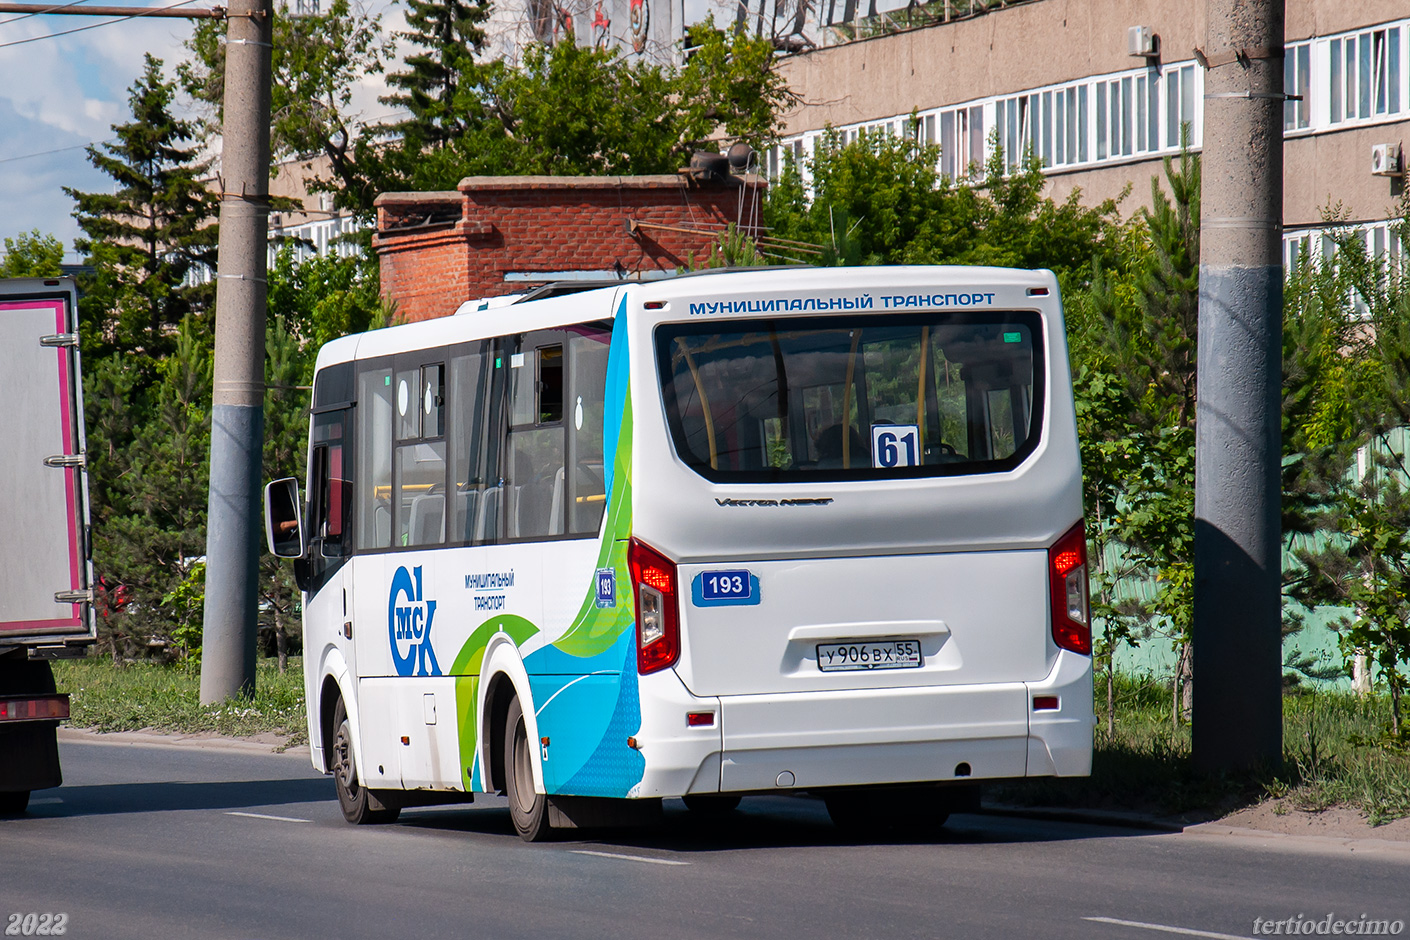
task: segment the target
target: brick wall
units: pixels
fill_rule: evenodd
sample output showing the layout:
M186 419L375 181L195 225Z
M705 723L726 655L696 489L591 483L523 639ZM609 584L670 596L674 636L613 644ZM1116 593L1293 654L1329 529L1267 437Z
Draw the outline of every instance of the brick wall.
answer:
M395 193L378 196L375 247L379 257L383 295L395 302L402 319L419 320L448 315L467 299L524 291L544 281L573 279L573 273L615 272L624 277L682 268L692 256L700 260L729 221L757 225L763 183L756 178L701 181L682 176L604 177L472 177L461 181L457 192Z

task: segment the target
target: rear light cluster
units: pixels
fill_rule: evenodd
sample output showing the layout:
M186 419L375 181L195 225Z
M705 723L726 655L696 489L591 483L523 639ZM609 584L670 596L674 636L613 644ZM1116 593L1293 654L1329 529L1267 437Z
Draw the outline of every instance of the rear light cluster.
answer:
M65 693L39 697L12 699L0 699L0 722L67 719L70 715L69 699Z
M675 563L634 537L628 545L628 564L633 584L637 632L637 661L639 673L645 674L662 670L675 664L680 655L680 639L678 606L677 569Z
M1090 656L1092 649L1092 639L1089 610L1087 554L1084 525L1080 521L1048 550L1053 639L1059 648Z

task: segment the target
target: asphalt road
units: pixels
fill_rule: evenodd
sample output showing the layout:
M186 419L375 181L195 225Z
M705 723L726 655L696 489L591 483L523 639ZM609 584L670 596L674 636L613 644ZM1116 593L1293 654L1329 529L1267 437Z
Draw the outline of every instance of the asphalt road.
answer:
M661 940L668 938L1143 938L1253 936L1255 919L1385 919L1410 922L1410 846L1269 836L1235 837L1204 830L1175 834L986 816L956 816L938 839L862 844L840 837L820 803L805 799L755 798L725 820L701 821L673 802L660 828L530 846L514 837L502 799L482 798L472 806L407 810L393 826L355 828L342 822L329 779L316 776L304 756L231 749L64 742L65 787L36 794L27 818L0 821L0 924L23 931L26 913L65 913L65 937L110 940L222 940L590 938Z

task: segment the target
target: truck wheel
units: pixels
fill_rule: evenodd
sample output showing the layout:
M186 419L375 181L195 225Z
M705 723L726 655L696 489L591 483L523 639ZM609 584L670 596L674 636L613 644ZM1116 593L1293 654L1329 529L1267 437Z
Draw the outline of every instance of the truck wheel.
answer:
M362 783L356 769L351 729L344 704L340 699L336 707L334 717L335 734L332 750L332 771L341 811L347 821L356 825L390 823L395 821L399 815L400 807L388 807L377 800Z
M743 799L738 795L688 794L682 798L686 806L693 814L710 817L723 816L737 809Z
M504 739L507 751L505 762L505 785L511 817L516 831L525 842L536 842L548 840L551 831L547 796L535 792L532 768L534 754L528 735L520 701L516 698L511 701L507 714Z
M0 792L0 817L13 817L23 815L26 811L30 796L30 791L16 791Z

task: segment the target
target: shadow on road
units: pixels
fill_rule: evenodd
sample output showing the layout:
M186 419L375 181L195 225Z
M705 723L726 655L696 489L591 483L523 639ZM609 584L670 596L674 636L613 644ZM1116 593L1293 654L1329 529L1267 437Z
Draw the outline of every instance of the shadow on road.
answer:
M158 812L177 810L212 810L239 809L336 800L332 778L308 778L213 782L151 782L61 787L53 790L36 791L29 817L67 817ZM48 803L47 798L60 797L62 803Z
M747 797L737 811L715 816L694 815L679 800L666 800L664 818L655 826L614 830L559 830L557 842L683 853L713 852L755 849L865 845L893 845L900 846L1049 843L1104 838L1150 837L1161 833L1131 828L982 815L956 814L940 829L922 831L907 827L903 819L892 828L863 833L844 833L833 825L821 801L802 797ZM396 825L403 828L483 834L517 840L502 799L478 797L475 807L406 809Z

